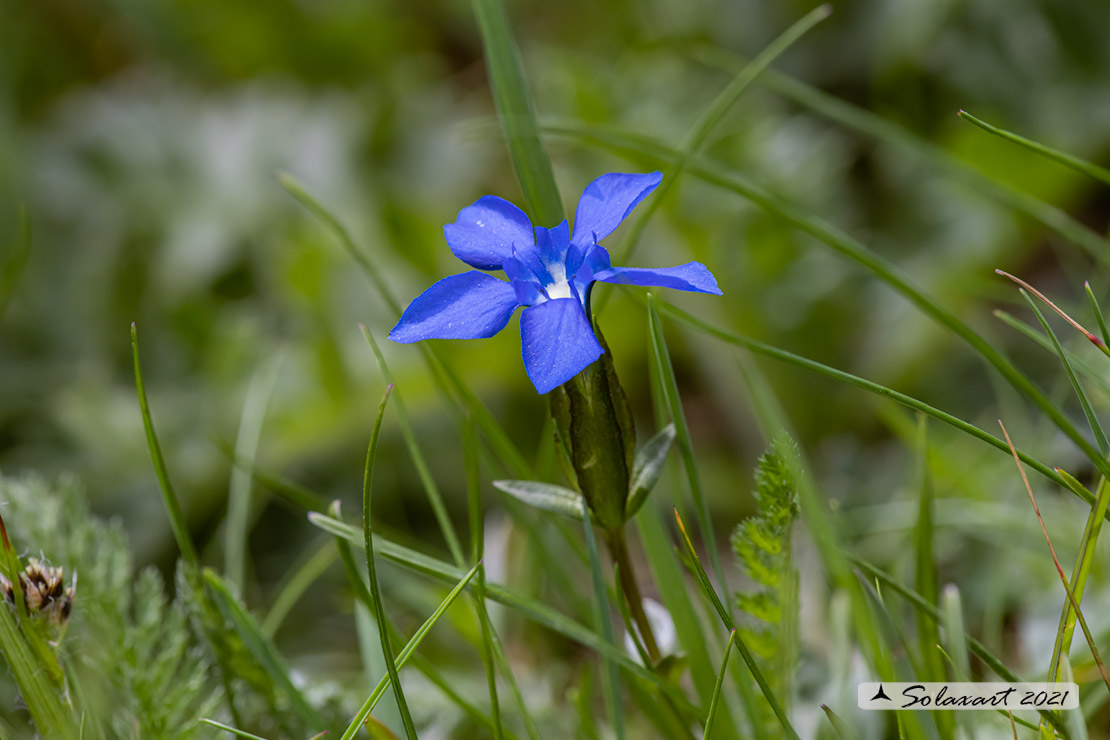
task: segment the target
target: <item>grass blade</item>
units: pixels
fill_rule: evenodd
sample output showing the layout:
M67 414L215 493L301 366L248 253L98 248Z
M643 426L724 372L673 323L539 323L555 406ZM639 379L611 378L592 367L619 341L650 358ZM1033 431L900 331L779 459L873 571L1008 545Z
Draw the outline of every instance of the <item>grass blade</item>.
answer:
M244 466L233 465L229 489L227 518L225 524L225 579L240 593L243 589L246 559L247 541L249 537L252 477L250 471L253 466L262 431L263 422L270 397L277 379L280 358L269 362L257 371L249 384L242 411L238 435L234 452L234 460L244 460Z
M735 629L730 632L730 636L725 648L725 652L712 697L707 717L705 721L705 726L703 736L703 740L708 740L711 736L717 708L719 701L721 692L724 682L728 661L732 647L737 638L737 633Z
M685 711L699 717L704 715L682 693L665 682L662 678L631 659L617 646L600 638L597 634L543 603L496 583L487 583L487 595L493 600L519 612L531 620L569 639L610 658L624 669L658 687L665 692ZM375 534L375 552L400 565L446 584L453 584L460 578L462 571L454 566L391 541ZM332 517L313 512L308 515L309 521L319 528L352 543L361 543L361 533L351 526Z
M688 133L678 149L682 156L668 167L660 185L645 208L641 210L614 262L618 264L625 264L634 252L647 223L661 205L666 195L675 185L688 162L704 145L712 131L751 84L779 57L806 33L832 13L832 5L824 4L814 9L792 25L738 72L726 88L722 90L704 111ZM598 303L598 311L604 305L605 297L612 291L605 293Z
M711 517L694 456L693 447L669 353L655 306L654 296L648 293L648 309L649 329L656 367L665 399L674 425L679 449L695 506L698 522L715 576L722 589L727 593L728 587L721 563Z
M417 740L417 734L398 674L392 648L389 641L385 614L376 572L372 533L371 488L375 456L383 417L393 386L388 386L382 398L372 429L365 464L362 497L362 526L372 610L379 626L382 653L385 659L387 670L408 740Z
M994 316L1047 351L1055 354L1056 350L1051 340L1033 327L1001 309L993 311ZM1086 379L1095 384L1102 393L1110 398L1110 383L1095 366L1069 350L1065 349L1064 351L1070 364Z
M471 556L477 563L482 563L484 556L484 520L481 502L479 444L476 431L472 421L468 419L463 429L463 447L466 472L468 508L471 538ZM497 690L496 673L492 644L492 628L485 602L485 566L479 568L478 577L474 591L474 599L482 635L482 655L486 674L495 739L500 740L503 736L500 715L500 704Z
M402 432L402 436L425 492L448 549L456 563L461 566L465 561L456 530L452 523L442 496L426 462L413 430L400 390L394 384L394 378L377 343L365 325L360 323L360 328L376 358L383 377L387 384L394 385L393 406Z
M1106 184L1110 184L1110 171L1097 165L1077 157L1028 139L1017 134L994 126L973 116L962 109L958 111L958 116L986 131L1090 177Z
M198 722L223 730L236 736L248 740L267 740L267 739L224 724L217 721L205 718L201 718Z
M293 709L303 722L310 727L323 727L324 723L321 717L311 706L303 694L292 682L287 666L270 640L266 637L253 617L240 603L217 573L207 568L202 571L206 589L225 618L240 637L246 647L271 678L286 694Z
M199 560L188 531L188 527L178 499L170 481L164 458L154 428L141 371L136 324L131 323L131 340L135 381L148 447L161 490L173 533L182 557L189 566L195 569L199 567Z
M736 333L718 327L663 301L657 301L659 311L722 341L747 350L817 372L837 380L851 384L882 397L889 398L903 405L937 419L1008 454L1008 448L1004 441L979 428L910 396L865 379ZM1042 475L1057 484L1066 487L1067 485L1054 470L1023 452L1018 451L1022 461ZM1093 504L1095 499L1081 496L1086 503Z
M1103 475L1110 476L1110 464L1079 432L1059 409L997 350L959 318L914 286L900 270L850 236L819 217L811 215L788 199L778 195L742 175L697 157L687 165L690 172L708 182L740 195L764 210L785 220L829 247L838 254L859 265L890 286L929 317L964 340L1019 392L1035 404L1090 460ZM645 137L626 133L599 132L578 127L552 127L545 130L568 136L618 152L630 152L669 163L681 157L673 149Z
M463 576L436 610L421 626L397 656L392 673L402 668L430 630L451 605L479 570L479 563ZM339 740L351 740L355 735L391 683L389 673L380 681Z
M676 433L674 425L669 424L647 441L635 457L631 478L629 495L625 509L626 520L631 519L644 503L660 477Z
M481 32L491 90L496 104L503 131L524 197L528 212L534 225L552 227L561 222L565 216L550 161L544 151L537 127L535 110L529 92L520 56L501 0L473 0L472 5Z
M606 641L615 644L608 594L589 507L583 507L584 536L589 557L591 577L594 595L594 614L595 628ZM618 667L611 659L602 656L603 693L609 716L610 723L618 740L624 740L625 732L621 702L620 676Z
M1068 358L1054 331L1044 315L1036 304L1024 289L1018 289L1021 294L1033 311L1051 342L1055 352L1063 367L1082 408L1094 436L1099 449L1104 457L1110 453L1110 447L1106 435Z
M1085 282L1084 287L1094 314L1098 323L1102 340L1104 345L1110 346L1110 331L1108 331L1106 322L1100 306L1091 288L1089 282Z
M721 618L722 622L731 632L729 642L730 646L734 641L741 656L783 729L789 737L800 740L799 736L792 726L774 692L768 683L750 651L738 634L736 625L729 611L720 600L706 573L694 548L677 508L674 512L687 558L693 567L704 594L709 599Z

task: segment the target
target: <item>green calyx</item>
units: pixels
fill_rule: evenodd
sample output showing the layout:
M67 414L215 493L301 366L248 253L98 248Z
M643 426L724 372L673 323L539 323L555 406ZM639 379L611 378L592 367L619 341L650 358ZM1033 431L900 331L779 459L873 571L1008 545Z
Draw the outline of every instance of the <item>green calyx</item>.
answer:
M635 431L630 409L616 374L608 347L595 322L595 332L604 351L600 358L569 381L549 394L550 406L556 429L557 445L564 459L568 475L576 484L597 522L604 530L613 531L623 526L635 451Z

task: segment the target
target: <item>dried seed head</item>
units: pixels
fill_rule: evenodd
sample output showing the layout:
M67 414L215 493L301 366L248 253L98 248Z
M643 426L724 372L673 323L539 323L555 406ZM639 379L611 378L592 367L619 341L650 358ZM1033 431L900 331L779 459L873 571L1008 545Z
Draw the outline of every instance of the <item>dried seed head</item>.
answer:
M63 569L45 565L35 558L31 558L24 571L19 574L19 581L27 614L31 616L44 616L54 624L59 626L65 623L70 616L75 595L76 577L69 587L65 587ZM16 601L13 585L6 577L0 576L0 592L8 602L14 605Z

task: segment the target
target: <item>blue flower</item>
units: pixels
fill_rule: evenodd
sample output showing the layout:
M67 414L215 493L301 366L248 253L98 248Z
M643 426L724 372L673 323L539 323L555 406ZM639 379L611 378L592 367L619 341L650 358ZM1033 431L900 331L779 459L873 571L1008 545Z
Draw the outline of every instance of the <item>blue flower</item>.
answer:
M525 307L520 319L524 368L540 394L547 393L581 372L603 354L587 314L589 294L594 282L663 287L721 295L714 276L699 262L658 269L612 267L607 250L596 243L614 231L633 208L661 182L660 172L648 174L607 173L588 185L579 200L573 237L565 220L554 228L533 227L525 213L501 197L485 196L460 211L456 221L443 227L446 240L455 256L476 269L441 279L412 301L388 336L396 342L409 343L430 339L462 339L489 338L503 329L517 307ZM503 270L508 281L480 271Z

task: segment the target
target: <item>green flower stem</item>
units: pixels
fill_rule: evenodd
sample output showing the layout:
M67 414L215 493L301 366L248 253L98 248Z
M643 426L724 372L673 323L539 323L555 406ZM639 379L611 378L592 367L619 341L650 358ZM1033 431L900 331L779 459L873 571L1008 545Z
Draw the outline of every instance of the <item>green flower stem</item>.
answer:
M628 551L624 528L623 526L607 533L606 541L612 558L621 573L620 582L633 619L636 624L645 649L652 663L657 664L662 656L649 621L643 607L643 601Z

